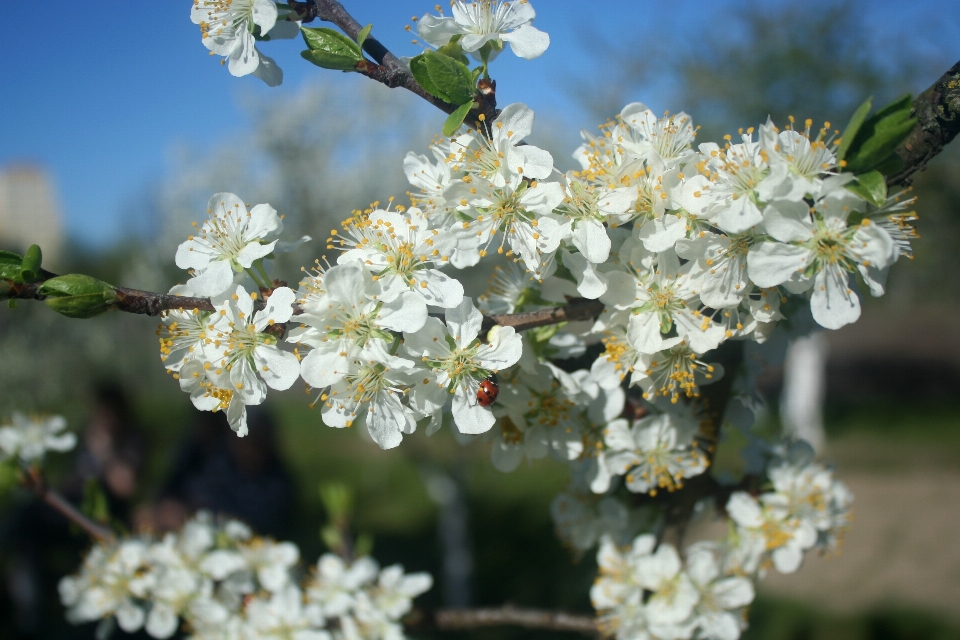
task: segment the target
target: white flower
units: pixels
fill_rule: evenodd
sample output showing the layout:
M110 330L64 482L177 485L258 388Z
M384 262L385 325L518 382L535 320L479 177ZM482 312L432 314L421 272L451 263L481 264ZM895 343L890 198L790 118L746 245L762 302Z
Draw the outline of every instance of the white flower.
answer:
M266 393L266 386L278 390L288 389L296 380L300 372L299 362L294 354L280 350L277 345L277 338L266 330L279 323L285 323L291 318L296 297L293 291L284 286L274 290L261 310L254 311L254 301L242 286L237 286L234 293L215 306L213 331L216 335L212 343L207 345L205 356L211 367L205 367L208 377L220 388L230 389L242 399L245 404L258 404Z
M448 261L456 243L454 235L430 228L428 219L419 209L411 208L404 215L398 212L378 210L364 216L348 219L344 224L347 237L339 236L340 248L346 250L338 259L339 264L360 262L373 272L382 289L380 300L388 304L406 291L411 291L422 297L426 304L448 308L457 306L463 298L463 288L460 282L439 271L437 267Z
M898 255L897 246L884 228L863 217L858 224L848 224L848 218L853 211L864 208L863 201L840 187L816 202L812 215L805 202L777 201L770 205L764 219L763 227L774 240L753 246L748 252L748 274L759 287L770 287L782 284L795 294L812 287L810 304L814 319L824 328L835 329L858 320L860 314L860 299L850 287L849 278L851 273L859 272L875 295L881 295L884 289L878 280L878 272L891 265Z
M615 136L627 155L650 164L661 164L669 169L681 163L684 159L693 154L691 146L696 134L691 117L683 112L658 118L647 106L641 103L631 103L623 108L620 114L620 119L623 124L615 130Z
M728 233L740 233L758 224L763 220L761 203L765 203L780 195L788 169L783 162L770 163L770 153L766 150L776 145L772 140L777 135L771 122L760 127L760 141L753 141L753 127L742 135L742 143L720 147L714 143L700 144L700 151L706 158L706 170L710 171L712 184L710 194L713 199L710 212L719 228Z
M177 373L181 390L189 394L193 405L200 411L224 411L231 428L241 437L248 434L246 406L260 404L266 396L266 390L258 386L254 393L239 394L232 386L224 387L217 386L207 374L212 364L198 360L190 360Z
M553 159L551 153L532 145L522 144L523 139L532 133L536 114L524 103L513 103L504 108L490 128L490 137L474 132L462 135L452 140L450 144L450 159L453 171L466 173L464 182L469 185L474 179L487 181L495 187L502 187L513 182L519 177L535 180L546 179L554 173ZM455 206L459 198L446 192L444 198Z
M695 605L699 600L699 593L690 578L682 569L682 564L676 549L668 544L661 544L653 554L638 558L634 570L639 584L644 588L653 592L645 606L647 617L651 627L668 627L680 625L688 621Z
M224 56L231 74L237 77L253 74L271 86L276 86L282 83L282 73L275 61L259 52L256 47L255 28L259 29L259 36L265 36L277 26L278 11L276 3L271 0L194 0L191 12L191 21L200 26L203 44L214 54ZM277 27L270 38L290 38L295 36L298 29Z
M464 51L472 53L479 58L483 54L479 52L483 46L492 43L487 49L487 60L493 59L503 47L503 42L508 42L516 55L525 59L540 57L550 44L550 37L530 24L535 17L535 11L527 0L484 0L468 3L463 0L456 0L452 4L452 17L423 16L418 25L418 34L428 43L438 47L445 45L455 36L460 36L459 43Z
M323 403L322 415L324 423L331 427L342 428L365 424L372 438L385 450L399 445L404 434L414 433L416 427L417 417L415 411L404 404L403 399L413 381L414 363L406 359L389 354L386 343L379 339L370 339L346 369L350 372L345 377L331 386L329 391L320 395L320 399Z
M708 465L707 457L699 448L695 439L700 425L672 414L651 415L638 420L630 427L626 420L621 419L610 421L604 432L604 440L609 450L602 455L608 474L625 476L626 485L631 492L656 494L661 488L671 492L683 486L683 480L703 473ZM599 494L607 490L608 475L605 482L598 481L590 488Z
M517 313L522 308L528 311L531 304L538 302L538 293L536 283L526 270L513 261L509 261L503 266L495 264L486 292L478 297L478 307L483 313L492 315Z
M65 577L60 581L59 590L62 603L68 608L67 617L74 624L98 620L112 615L116 616L120 628L129 633L135 632L143 626L147 615L137 601L145 595L150 576L142 573L146 565L148 547L143 541L132 539L109 545L100 545L93 547L85 559L79 575Z
M461 238L476 241L473 264L486 254L491 244L498 244L497 252L503 255L507 244L506 256L510 258L517 254L538 281L548 275L549 261L543 257L556 251L563 237L563 230L559 222L548 215L563 201L563 191L560 183L536 181L529 183L517 175L512 181L501 187L495 187L489 182L477 180L472 183L455 182L448 191L448 197L462 206L462 213L472 218L461 223L457 231Z
M460 433L476 434L488 431L494 424L495 418L490 408L479 405L477 397L480 381L516 363L520 359L523 343L512 327L496 327L487 334L490 342L486 344L477 339L483 320L482 315L474 306L470 297L464 297L460 305L453 309L447 309L445 316L446 326L435 318L429 318L421 331L411 334L404 334L404 349L414 357L421 359L431 370L430 375L418 381L411 393L413 403L424 416L433 416L444 406L448 397L452 395L452 413Z
M186 283L186 287L195 296L217 296L228 290L233 283L235 274L252 267L255 261L262 259L273 251L277 240L265 241L267 237L278 233L282 223L275 210L268 204L257 205L248 212L247 207L236 195L229 193L217 193L212 196L208 204L209 219L201 225L196 236L192 236L178 247L176 258L177 266L184 269L192 269L196 275Z
M695 623L699 630L698 637L714 640L737 640L746 627L743 609L753 601L755 594L753 583L748 579L741 576L726 576L722 574L722 560L718 546L714 543L705 542L695 544L686 550L686 572L701 595L694 611L696 618Z
M167 370L177 372L192 359L200 357L205 343L206 345L211 313L194 309L190 311L182 309L164 311L158 333L160 345L161 360ZM187 295L191 293L185 285L177 285L171 289L170 293L176 295Z
M66 418L59 416L46 417L29 416L16 412L11 415L9 424L0 427L0 459L17 459L24 464L41 462L47 451L65 452L74 448L77 439L74 433L61 433L67 426Z
M410 574L405 574L401 565L392 565L381 570L376 585L370 591L374 606L392 620L398 620L412 609L412 599L418 596L432 588L433 581L431 575L423 572Z
M306 591L307 597L310 602L319 606L325 618L335 618L348 614L355 604L356 593L373 582L378 574L378 566L375 561L367 557L357 559L349 566L338 556L329 553L323 555L319 560L314 578L307 584Z
M679 338L672 338L664 342L665 350L656 353L639 355L633 364L634 369L630 385L639 385L644 391L644 398L650 400L656 397L668 398L672 404L677 404L680 397L695 398L700 396L700 386L720 380L724 370L717 364L710 364L700 359L695 351L684 341Z
M708 232L702 232L692 239L677 241L676 250L679 257L693 262L691 277L700 281L700 298L705 306L716 309L738 306L750 289L747 273L747 258L749 250L763 239L763 235L749 229L745 233L720 235Z
M624 213L632 207L637 198L636 189L623 187L613 189L587 184L576 179L567 180L564 202L557 208L557 213L568 218L569 236L571 242L590 263L599 264L606 262L612 245L604 223L621 219Z
M427 308L423 298L418 292L406 290L389 302L381 302L382 290L379 280L374 280L369 272L358 263L346 263L331 268L323 276L326 295L312 306L314 310L297 316L302 326L289 332L288 341L309 345L312 349L301 363L301 375L306 382L316 388L325 388L341 380L349 373L366 342L371 339L393 340L392 331L417 332L427 319Z
M753 558L744 563L746 571L753 572L758 570L762 558L757 553L769 552L774 565L780 573L793 573L799 568L805 551L813 546L817 540L816 528L809 521L789 513L779 499L772 500L770 505L761 495L761 502L744 492L734 492L725 507L732 519L738 526L738 535L743 539L741 544L754 549Z
M253 599L246 608L246 619L243 629L243 640L330 640L331 636L328 632L314 628L308 608L304 607L302 595L299 588L294 585L289 585L280 590L273 592L268 599L261 597Z
M672 250L658 254L651 254L640 244L634 240L625 242L620 254L629 256L621 270L607 272L607 292L599 299L618 310L630 310L626 313L627 337L638 353L651 354L669 347L667 334L675 327L678 336L687 342L695 352L702 353L716 348L725 337L723 328L699 312L700 302L697 282L691 274L692 265L688 263L681 266L676 253ZM601 318L600 326L622 322L624 313Z
M299 560L300 552L296 545L290 542L275 542L270 540L256 539L247 544L241 545L238 549L246 564L255 574L261 587L273 593L278 593L286 589L291 582L290 571Z
M537 425L527 429L524 423L517 423L508 415L504 415L498 418L498 423L492 431L493 439L491 451L491 461L494 467L500 471L507 473L517 469L524 457L534 460L545 457L548 452L547 438L543 428Z
M822 175L833 173L836 168L836 156L828 145L832 140L832 136L825 143L824 138L830 125L821 128L815 140L810 138L811 119L805 121L806 129L802 132L794 130L788 127L774 138L766 137L765 143L775 142L774 148L767 148L772 163L782 162L788 167L784 177L784 185L777 190L777 198L795 201L799 201L809 194L816 194L822 183Z

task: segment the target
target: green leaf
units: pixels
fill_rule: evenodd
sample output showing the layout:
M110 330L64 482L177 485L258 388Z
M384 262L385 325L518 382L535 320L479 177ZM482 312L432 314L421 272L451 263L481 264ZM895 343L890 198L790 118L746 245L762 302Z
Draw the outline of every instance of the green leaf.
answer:
M859 195L879 208L885 203L887 195L887 189L884 175L878 171L872 171L857 176L857 180L847 185L846 188L852 192Z
M441 54L449 57L465 65L469 65L469 59L464 55L462 47L459 42L459 37L455 37L446 44L441 46L436 51Z
M110 515L107 497L105 492L97 478L88 478L85 484L83 498L81 504L81 511L92 520L102 523L107 523L110 519Z
M913 107L912 97L909 93L904 95L884 107L866 121L866 126L872 126L876 130L880 130L893 127L909 119Z
M449 115L444 124L442 132L444 136L452 136L460 127L471 109L473 105L473 100L463 104L459 108Z
M354 71L359 60L358 59L329 53L321 51L316 51L306 50L301 52L301 56L306 60L319 67L328 69L346 71Z
M868 114L872 107L872 102L873 98L869 97L866 101L859 106L852 116L841 137L841 143L837 150L837 160L838 164L845 159L847 152L852 144Z
M68 274L45 281L39 288L39 293L47 297L45 302L50 308L67 317L83 319L90 318L107 311L116 300L116 292L112 286L95 278L80 274Z
M21 276L25 282L32 282L39 278L42 260L42 252L39 246L35 244L29 247L25 253L21 265Z
M362 50L363 44L369 35L372 29L372 24L367 24L358 34L357 39L357 43L358 47Z
M21 267L22 257L15 253L3 250L0 250L0 279L9 280L16 282L22 282L21 271Z
M301 27L301 32L306 44L311 51L319 51L343 57L351 57L358 61L363 58L360 46L344 34L328 28L311 28Z
M410 65L411 71L420 86L430 94L441 99L446 99L430 77L426 63L426 54L422 54L410 59Z
M911 118L907 120L880 130L874 130L868 138L848 156L846 170L859 173L868 171L886 162L896 148L909 134L917 123L916 119ZM868 127L864 126L860 133L866 132Z
M472 75L467 66L445 55L432 51L428 51L423 54L429 76L433 84L442 95L436 96L454 104L463 104L473 99L476 91Z

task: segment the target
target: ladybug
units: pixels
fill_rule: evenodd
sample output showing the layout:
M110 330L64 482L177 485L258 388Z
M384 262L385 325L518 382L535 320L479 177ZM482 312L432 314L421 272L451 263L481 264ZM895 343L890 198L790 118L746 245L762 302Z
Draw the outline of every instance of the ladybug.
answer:
M485 407L491 406L497 399L499 392L498 380L496 374L492 374L491 376L481 381L479 387L477 394L477 400L479 405Z

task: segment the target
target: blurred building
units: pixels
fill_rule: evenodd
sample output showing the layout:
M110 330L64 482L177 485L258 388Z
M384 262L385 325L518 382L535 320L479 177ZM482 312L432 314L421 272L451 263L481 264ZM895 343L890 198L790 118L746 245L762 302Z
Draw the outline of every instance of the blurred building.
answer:
M51 178L46 170L36 166L24 164L10 166L0 171L0 248L21 252L34 243L43 250L44 264L55 264L59 258L63 243L63 230L61 210Z

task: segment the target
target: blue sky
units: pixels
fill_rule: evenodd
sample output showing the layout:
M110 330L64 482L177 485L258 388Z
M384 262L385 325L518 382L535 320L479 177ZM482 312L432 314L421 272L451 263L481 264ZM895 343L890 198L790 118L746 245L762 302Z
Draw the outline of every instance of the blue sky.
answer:
M188 20L190 0L139 2L101 1L59 4L55 24L45 31L40 23L50 10L34 2L4 2L5 36L0 41L0 87L0 167L25 162L41 165L52 173L64 211L69 235L87 245L102 246L116 239L124 227L120 211L165 172L169 150L178 143L201 149L234 134L246 124L242 97L294 92L308 80L337 72L320 70L300 60L301 41L281 41L264 45L265 52L278 60L286 75L283 87L271 90L254 78L233 78L200 43L199 29ZM637 41L637 55L643 55L644 40L698 30L723 12L743 10L743 2L683 2L539 0L536 26L551 34L553 44L542 58L527 62L505 53L495 67L500 104L523 100L538 112L547 112L583 126L594 125L563 86L568 79L596 71L599 60L588 51L587 30L612 38ZM960 44L960 1L913 0L905 11L904 3L882 0L864 3L878 31L900 29L937 43ZM435 2L344 0L361 23L373 22L375 35L401 56L419 52L402 26L429 10ZM397 90L394 100L416 100L412 95ZM644 97L658 109L678 106L656 104L656 97ZM357 75L352 82L369 82Z

